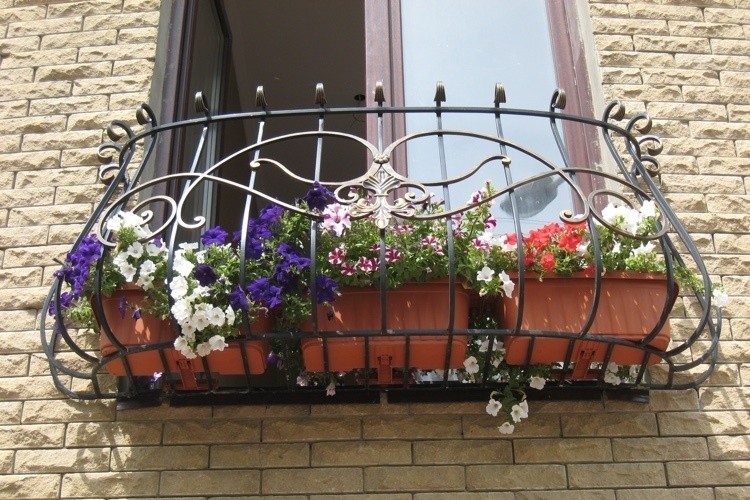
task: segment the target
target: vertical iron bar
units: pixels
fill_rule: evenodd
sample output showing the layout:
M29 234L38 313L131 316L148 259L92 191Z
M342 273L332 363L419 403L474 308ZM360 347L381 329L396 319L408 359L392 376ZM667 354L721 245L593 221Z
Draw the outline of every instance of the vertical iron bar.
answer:
M319 331L317 304L316 260L317 246L317 221L313 219L310 223L310 282L312 301L312 305L311 309L313 328L315 332ZM320 108L320 112L318 116L318 132L323 132L324 128L325 109L326 99L323 83L316 84L315 102ZM321 174L321 168L323 141L323 135L318 135L316 143L316 150L314 172L314 181L319 182ZM328 374L329 368L328 339L325 335L322 340L323 344L323 354L324 372Z
M448 247L449 273L448 279L449 295L447 341L443 375L443 386L447 388L455 322L455 262L452 218L448 217L445 222L446 226L446 242ZM447 162L445 152L444 136L441 132L443 128L441 105L446 99L444 84L439 81L436 85L436 90L434 98L435 106L438 149L443 195L445 210L449 212L451 208L450 191L447 181L448 175Z
M247 232L252 207L253 193L248 193L245 198L240 234L240 244L239 257L240 261L239 278L239 286L246 294L246 282L245 280ZM240 339L239 343L245 378L248 390L251 382L250 370L248 367L248 360L245 345L246 339ZM242 311L242 328L246 334L245 337L253 334L252 328L249 318L249 311ZM256 87L256 106L260 106L265 112L267 107L264 91L262 86ZM263 115L259 118L255 144L259 144L263 138L266 116L268 115ZM255 185L257 173L256 169L251 167L250 172L250 177L247 184L248 188L252 190ZM260 148L256 148L251 163L257 161L260 156Z

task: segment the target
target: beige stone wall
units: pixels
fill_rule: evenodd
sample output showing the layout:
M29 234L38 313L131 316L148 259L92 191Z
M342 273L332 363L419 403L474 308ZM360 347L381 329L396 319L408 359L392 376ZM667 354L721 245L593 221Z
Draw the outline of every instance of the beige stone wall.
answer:
M589 1L605 97L625 100L630 112L646 109L655 117L655 131L665 139L662 185L704 252L709 269L730 293L717 374L700 391L654 392L649 404L588 402L532 403L530 417L511 438L498 436L496 420L484 414L483 404L156 408L118 412L110 402L70 402L53 388L39 340L40 309L55 259L64 255L101 190L96 186L96 150L105 123L114 118L132 119L134 107L148 98L158 20L157 0L113 0L79 1L0 0L0 498L189 497L275 495L328 498L332 493L381 495L385 498L561 498L657 498L724 499L750 497L750 278L750 198L745 191L750 182L750 2L742 0Z

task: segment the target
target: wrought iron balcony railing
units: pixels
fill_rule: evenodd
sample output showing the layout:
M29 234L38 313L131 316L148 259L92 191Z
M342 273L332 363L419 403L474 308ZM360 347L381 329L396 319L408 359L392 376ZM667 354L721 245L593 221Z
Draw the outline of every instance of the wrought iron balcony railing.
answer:
M261 88L257 95L258 111L212 116L199 95L195 97L201 117L160 126L148 105L137 110L138 130L116 121L107 129L113 142L102 145L104 195L72 249L80 250L92 232L103 247L103 257L95 260L86 285L99 331L86 331L65 312L70 292L63 272L55 279L46 303L53 317L41 326L41 338L56 386L72 399L112 398L143 403L169 397L172 403L378 401L382 390L393 400L486 399L488 392L507 383L508 374L546 362L547 385L541 397L580 398L609 394L642 399L649 389L693 388L707 379L714 367L721 322L721 308L712 308L711 284L699 252L658 187L660 140L649 133L650 118L640 114L623 123L624 106L610 103L601 120L564 114L564 92L555 91L548 112L506 108L503 87L497 86L491 107L444 107L444 92L439 84L434 107L385 107L381 86L375 89L376 106L368 108L327 108L322 86L317 88L316 108L276 111L268 108ZM265 257L250 254L249 226L265 203L271 202L308 220L306 242L310 295L316 297L323 285L315 279L322 246L321 212L293 202L317 184L328 187L353 218L371 218L378 239L373 262L375 324L346 331L328 322L325 309L309 306L308 319L296 324L279 322L260 325L239 309L238 338L228 340L240 362L238 371L223 372L210 356L187 360L174 350L174 339L184 332L175 313L176 295L161 282L171 314L166 313L167 336L132 345L117 337L116 316L107 313L106 258L112 258L116 242L109 220L126 209L144 218L140 242L164 241L167 282L182 275L175 269L180 241L193 241L218 221L237 232L238 284L247 301L250 276L245 275L248 263ZM515 302L467 291L461 283L459 219L493 200L492 219L496 237L484 236L487 246L498 245L497 237L506 233L529 234L530 228L556 221L578 228L578 260L589 259L582 292L559 285L546 301L550 303L572 293L582 307L566 313L580 320L565 332L545 320L563 313L530 309L531 295L544 295L525 262L530 252L522 238L502 240L511 259L506 280L513 281ZM596 322L611 294L630 294L609 289L608 248L596 228L610 228L610 237L620 237L623 229L611 228L605 206L611 202L638 209L647 206L656 220L653 233L634 235L645 246L654 245L664 273L650 293L657 298L652 324L637 326L640 336L617 336ZM390 300L387 232L393 227L427 220L444 228L446 270L439 307L417 306L418 313L446 317L437 327L392 323L385 312L400 307ZM341 340L353 342L360 365L332 359ZM439 365L424 364L418 350L423 339L437 341ZM430 201L430 190L442 199L442 211L427 213L417 209ZM622 307L621 316L641 318L642 303L632 302ZM491 178L496 191L464 201ZM378 350L382 339L401 341L400 352ZM628 374L614 373L614 362L633 365ZM155 373L145 374L134 365L145 358ZM333 399L324 395L330 379L338 385ZM301 351L312 344L315 360L303 359ZM551 346L562 352L550 358L538 353ZM306 121L313 125L312 130L288 132ZM416 132L390 137L405 124ZM678 292L677 278L695 273ZM497 362L504 351L504 373L498 374ZM298 380L303 362L312 375ZM140 300L120 295L121 305ZM136 324L129 309L122 317ZM318 387L297 383L320 380ZM444 126L449 122L461 124L461 129ZM550 274L540 284L553 284ZM664 331L671 319L671 336Z

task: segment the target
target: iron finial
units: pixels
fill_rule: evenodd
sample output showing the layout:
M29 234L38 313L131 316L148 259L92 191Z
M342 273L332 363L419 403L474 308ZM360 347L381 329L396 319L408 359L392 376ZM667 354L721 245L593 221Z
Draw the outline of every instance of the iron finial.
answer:
M315 104L321 106L321 107L325 106L326 102L327 102L323 83L317 83L315 91Z
M374 96L374 100L379 104L377 105L382 106L385 101L384 89L382 81L377 81L375 85Z
M494 100L494 104L497 106L501 104L506 102L506 95L504 87L502 83L496 83L495 85Z
M256 94L255 105L265 110L268 105L265 94L263 85L259 85L256 89Z
M446 101L445 87L442 81L438 81L437 83L436 81L436 88L434 100L437 104L441 103Z
M208 116L209 112L209 109L205 95L202 91L198 91L195 95L194 102L195 111L198 113L202 113Z
M567 101L566 94L564 90L559 88L554 91L552 98L551 105L552 109L553 108L562 110L565 109Z

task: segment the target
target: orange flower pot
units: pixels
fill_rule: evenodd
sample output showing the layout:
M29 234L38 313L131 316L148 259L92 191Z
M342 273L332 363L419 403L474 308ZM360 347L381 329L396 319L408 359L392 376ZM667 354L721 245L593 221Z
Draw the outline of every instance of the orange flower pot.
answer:
M132 318L130 307L139 307L144 303L145 291L133 285L127 285L117 291L110 297L102 297L102 305L107 322L115 337L127 350L126 357L133 376L151 376L156 372L166 371L159 349L139 350L140 347L147 347L154 344L169 342L169 346L160 350L165 353L168 371L181 374L186 388L193 383L186 381L189 375L206 371L201 357L189 360L170 346L176 337L170 320L164 320L144 312L139 319ZM240 348L244 345L251 375L265 373L267 356L270 351L270 343L265 340L246 341L242 344L238 341L227 341L228 345L223 351L213 351L205 357L210 372L225 375L240 375L245 373ZM100 336L100 352L103 357L117 353L118 349L102 329ZM126 376L125 368L121 358L116 358L104 365L107 372L117 376ZM252 327L254 332L271 332L273 322L271 318L264 317L254 321ZM120 316L119 307L122 297L127 300L129 307L124 318Z
M386 329L391 330L447 330L449 323L449 286L446 282L413 283L388 291L386 295ZM332 303L333 315L331 319L327 318L328 308L318 306L318 331L379 331L381 327L380 293L378 289L349 287ZM369 367L378 369L378 382L391 383L391 369L407 367L406 352L406 336L371 336L369 342ZM365 337L329 337L327 341L328 359L328 370L334 372L365 368ZM410 336L408 366L423 369L444 369L448 343L448 335ZM324 372L323 338L302 339L301 345L306 370L313 372ZM469 293L459 283L455 288L455 304L454 329L468 329L469 307ZM466 335L455 335L452 339L449 367L461 367L466 355L467 339ZM313 330L312 321L302 325L303 332Z
M669 302L666 276L654 273L619 272L609 271L602 277L599 303L594 321L586 335L614 337L636 343L641 342L656 327L665 308L671 310L678 292L677 284ZM524 308L521 329L563 332L576 334L580 332L589 316L593 299L594 278L581 272L569 277L547 275L541 282L532 272L525 275ZM609 344L592 340L575 341L571 361L576 364L573 378L585 378L591 363L604 361ZM564 361L570 344L567 339L536 337L530 362L545 364ZM505 339L506 361L512 365L525 365L530 342L530 337L511 336ZM641 365L645 352L638 348L616 345L609 360L620 365ZM518 315L518 286L513 298L502 298L503 311L502 326L509 329L515 328ZM648 345L652 348L665 351L671 341L668 320ZM660 362L660 356L650 355L648 364Z

